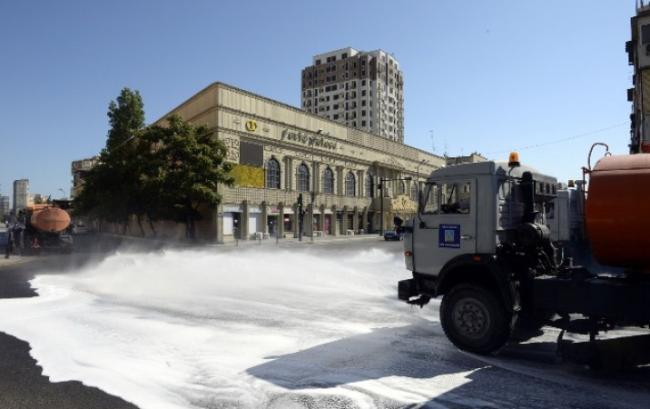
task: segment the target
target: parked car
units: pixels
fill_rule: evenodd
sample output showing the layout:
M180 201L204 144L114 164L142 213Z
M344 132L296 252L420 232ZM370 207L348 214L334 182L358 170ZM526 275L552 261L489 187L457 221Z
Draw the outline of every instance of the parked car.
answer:
M399 231L395 230L389 230L384 232L384 237L385 241L398 241L403 239L403 233Z
M72 233L77 235L82 234L87 234L89 231L88 227L85 225L80 223L72 226Z

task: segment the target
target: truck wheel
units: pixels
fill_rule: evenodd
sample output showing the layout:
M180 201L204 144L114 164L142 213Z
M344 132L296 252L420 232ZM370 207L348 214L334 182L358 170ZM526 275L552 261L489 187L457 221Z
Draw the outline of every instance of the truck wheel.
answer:
M511 314L507 312L494 294L488 290L480 286L468 284L462 284L454 287L443 297L440 309L441 324L445 333L454 345L463 350L479 354L487 354L497 351L508 341L510 334L510 328Z

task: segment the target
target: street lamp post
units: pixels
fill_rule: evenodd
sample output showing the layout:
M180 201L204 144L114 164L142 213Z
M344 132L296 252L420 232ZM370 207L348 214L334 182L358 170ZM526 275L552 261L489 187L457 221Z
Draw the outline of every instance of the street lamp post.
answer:
M428 163L428 160L426 159L422 159L416 167L416 182L419 183L419 170L420 166L426 163Z
M409 176L403 178L394 178L390 179L380 178L379 187L380 192L381 190L380 197L380 235L383 236L384 234L384 191L385 185L384 187L384 182L393 181L410 181L413 179Z

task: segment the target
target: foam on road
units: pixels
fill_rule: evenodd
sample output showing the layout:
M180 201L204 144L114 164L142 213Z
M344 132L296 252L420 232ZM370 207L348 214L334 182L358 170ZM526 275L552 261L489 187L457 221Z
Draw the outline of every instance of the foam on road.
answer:
M608 388L559 372L556 368L534 368L535 362L510 368L456 351L445 338L437 321L437 303L420 310L395 300L396 281L408 277L400 255L377 248L359 252L326 249L274 250L250 249L235 251L170 251L143 254L119 253L75 273L38 275L32 282L40 297L0 301L0 329L29 342L34 357L53 381L78 380L146 408L337 408L452 407L590 407L644 407L649 396L644 391Z

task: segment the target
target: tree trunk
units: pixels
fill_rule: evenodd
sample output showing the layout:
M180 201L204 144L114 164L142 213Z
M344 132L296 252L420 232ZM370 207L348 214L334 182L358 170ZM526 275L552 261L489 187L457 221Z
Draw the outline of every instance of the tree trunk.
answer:
M147 217L147 218L151 231L152 229L153 237L156 238L157 238L157 234L153 220L150 214L148 212Z
M143 238L146 237L146 234L143 227L142 222L142 216L139 214L136 216L138 225L141 233L141 235Z

